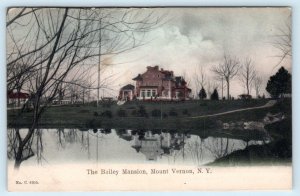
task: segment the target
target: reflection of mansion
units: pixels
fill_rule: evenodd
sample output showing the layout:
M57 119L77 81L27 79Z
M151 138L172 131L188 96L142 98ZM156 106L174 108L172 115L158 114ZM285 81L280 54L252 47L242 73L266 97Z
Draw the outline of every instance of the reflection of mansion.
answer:
M165 132L160 133L162 134L154 134L150 131L147 131L143 137L141 138L139 134L136 134L132 135L131 132L127 132L121 135L120 137L128 141L132 141L132 147L139 153L140 153L144 154L147 160L151 160L156 161L158 157L160 157L164 155L170 155L175 151L180 150L182 149L184 145L184 141L187 137L182 135L184 134L172 134Z
M130 100L134 99L143 100L184 100L188 99L191 92L191 89L187 87L187 84L183 77L179 76L174 76L174 72L162 69L159 70L159 66L153 66L155 67L148 66L146 72L142 74L138 74L133 80L136 81L136 87L130 84L125 86L120 89L119 98L121 100Z

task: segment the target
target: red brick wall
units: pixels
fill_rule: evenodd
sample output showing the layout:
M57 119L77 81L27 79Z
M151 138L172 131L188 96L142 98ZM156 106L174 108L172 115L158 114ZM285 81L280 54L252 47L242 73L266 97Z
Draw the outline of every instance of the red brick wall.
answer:
M140 90L141 86L158 86L157 92L158 90L158 96L162 97L162 91L165 89L169 89L169 85L171 84L171 97L175 97L176 96L175 87L175 82L173 81L164 80L162 79L166 76L161 72L160 73L158 66L152 67L148 66L147 69L147 71L140 76L144 79L142 80L137 80L136 83L136 90L135 95L138 96L140 95ZM187 88L183 89L180 89L180 91L184 94L187 99L188 95L188 91Z
M158 66L156 68L156 66L154 67L147 67L147 71L143 74L141 75L143 79L142 81L137 81L136 84L136 92L138 96L140 93L140 86L158 86L158 93L160 97L161 95L162 88L163 82L164 74L159 71Z

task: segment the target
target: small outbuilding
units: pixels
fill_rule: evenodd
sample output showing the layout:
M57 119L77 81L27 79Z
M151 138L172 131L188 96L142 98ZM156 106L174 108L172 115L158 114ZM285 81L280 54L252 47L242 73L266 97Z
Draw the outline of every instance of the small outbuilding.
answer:
M135 90L135 86L134 86L130 84L129 84L125 86L124 86L120 89L119 96L119 100L121 100L128 101L133 99L134 98Z
M13 106L14 107L19 107L23 105L27 102L29 98L29 94L21 92L17 92L9 91L7 94L8 100L8 104Z

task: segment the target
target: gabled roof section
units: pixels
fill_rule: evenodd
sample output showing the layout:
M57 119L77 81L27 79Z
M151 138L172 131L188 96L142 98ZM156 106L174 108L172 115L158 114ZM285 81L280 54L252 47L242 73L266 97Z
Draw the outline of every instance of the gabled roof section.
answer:
M136 87L130 84L128 84L124 86L120 89L123 90L134 90L135 88Z
M162 67L160 71L163 75L164 73L164 78L162 79L167 80L172 80L174 76L173 71L166 70L165 71Z
M182 76L179 76L175 77L175 85L178 86L182 86L186 85L186 82Z
M132 79L133 80L142 80L143 79L141 75L142 74L137 74L139 75Z

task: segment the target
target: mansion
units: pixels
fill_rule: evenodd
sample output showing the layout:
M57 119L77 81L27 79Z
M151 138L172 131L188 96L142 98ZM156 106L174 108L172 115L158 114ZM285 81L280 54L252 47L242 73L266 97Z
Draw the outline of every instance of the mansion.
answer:
M121 88L119 94L119 100L131 100L135 99L140 100L188 100L191 92L191 89L187 87L187 83L182 76L174 76L173 71L161 69L157 66L152 67L148 66L146 71L142 74L138 74L134 79L136 86L129 84Z

